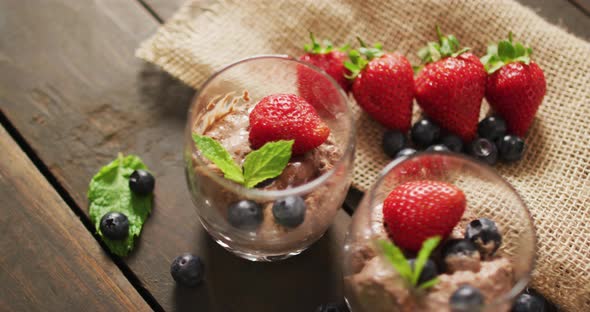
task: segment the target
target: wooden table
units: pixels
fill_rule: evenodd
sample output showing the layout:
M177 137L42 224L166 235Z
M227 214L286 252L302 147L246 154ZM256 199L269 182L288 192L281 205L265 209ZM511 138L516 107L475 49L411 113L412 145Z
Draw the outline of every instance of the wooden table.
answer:
M186 111L194 91L157 69L135 58L132 54L140 41L148 37L180 5L182 0L100 0L92 1L58 0L5 0L0 2L0 193L1 202L0 311L76 311L80 310L123 311L163 310L174 311L313 311L320 303L342 301L340 249L350 218L343 210L326 236L300 256L278 263L253 263L234 257L215 244L201 227L186 188L180 151ZM86 194L88 183L93 174L119 152L139 154L154 172L158 181L153 214L146 224L135 251L127 258L111 256L97 238L88 217ZM521 0L527 4L540 7L539 13L584 38L590 39L588 1L544 0ZM203 257L207 267L205 284L195 289L178 288L168 273L171 259L183 252L192 252Z

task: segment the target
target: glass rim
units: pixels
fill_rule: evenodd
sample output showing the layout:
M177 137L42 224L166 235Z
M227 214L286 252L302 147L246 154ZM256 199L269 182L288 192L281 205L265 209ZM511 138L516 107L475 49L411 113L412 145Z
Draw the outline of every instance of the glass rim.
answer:
M525 214L531 226L533 250L533 255L529 264L530 270L515 282L511 289L489 303L482 306L484 308L494 307L511 301L526 288L531 279L536 264L538 248L536 231L531 213L526 204L516 189L505 179L493 169L489 166L474 160L464 155L455 153L430 151L425 151L406 156L400 157L390 162L382 169L371 187L371 191L365 196L369 196L368 207L372 208L375 204L374 200L376 191L390 171L401 164L412 159L425 157L435 155L441 155L448 157L466 161L477 166L487 174L491 174L505 185L515 194L517 199L525 209Z
M235 193L244 194L248 198L272 199L305 194L312 191L330 179L334 174L347 160L354 152L356 136L356 127L353 116L351 104L349 99L342 87L328 74L322 69L309 63L301 61L289 55L283 54L262 54L244 58L224 66L211 75L200 87L191 101L187 119L186 139L192 141L192 131L193 125L191 124L193 104L197 102L203 90L220 75L226 71L232 68L248 62L262 60L274 60L291 62L308 67L328 79L335 88L346 106L345 118L347 118L352 127L347 133L346 144L340 158L336 161L331 169L310 181L292 188L277 190L265 190L254 188L247 188L216 174L205 166L204 171L208 172L210 178L221 186ZM197 149L195 144L191 144L191 157ZM196 156L197 161L201 164L206 164Z

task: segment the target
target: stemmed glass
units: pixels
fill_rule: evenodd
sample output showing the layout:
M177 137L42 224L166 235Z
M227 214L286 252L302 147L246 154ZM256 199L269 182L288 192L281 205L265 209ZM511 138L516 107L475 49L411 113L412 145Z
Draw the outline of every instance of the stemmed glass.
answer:
M429 304L416 299L411 302L418 306L409 307L399 301L401 295L386 289L393 285L378 285L366 279L367 285L360 285L359 274L370 274L377 280L391 273L393 267L384 260L382 252L374 243L377 239L389 239L384 228L381 205L389 193L397 186L410 181L428 180L441 181L455 185L463 191L467 200L467 207L457 228L465 229L466 224L475 219L484 218L492 220L496 223L502 234L502 244L496 254L508 258L513 274L513 286L492 298L486 298L486 304L480 311L509 311L511 301L527 285L534 265L536 245L535 233L530 214L524 202L511 185L495 172L492 168L459 154L425 152L393 161L381 173L377 180L364 197L354 215L344 247L345 253L344 265L345 295L352 311L404 311L408 309L416 311L429 311ZM435 311L450 311L448 295L439 302ZM376 257L380 259L379 267L368 273L367 263ZM464 231L455 231L451 236L462 236Z
M355 137L352 113L345 93L333 79L320 69L287 56L256 56L231 64L215 74L206 81L193 101L189 110L185 136L184 156L188 186L202 225L219 245L239 256L254 261L271 261L283 259L299 254L322 236L331 224L346 195L351 179ZM226 179L201 156L192 138L193 134L204 134L218 117L236 110L249 112L262 97L280 93L288 93L302 96L315 106L317 112L331 130L332 151L339 156L332 160L319 159L315 165L320 167L322 174L302 184L275 189L247 188ZM299 226L292 229L275 223L271 211L273 202L290 196L301 196L307 204L304 222ZM234 226L228 221L228 206L239 200L251 200L263 206L263 220L259 227L252 229L245 229ZM230 147L239 154L240 144L248 134L247 117L246 122L227 126L223 135L239 143ZM307 79L311 78L312 82L301 79L302 72ZM294 175L300 174L302 169L294 170Z

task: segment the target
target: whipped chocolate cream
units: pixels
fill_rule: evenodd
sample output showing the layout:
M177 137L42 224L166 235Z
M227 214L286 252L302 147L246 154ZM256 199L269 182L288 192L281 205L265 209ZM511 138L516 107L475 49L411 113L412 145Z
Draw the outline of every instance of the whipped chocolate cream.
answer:
M464 270L475 272L479 271L481 267L481 259L480 254L477 252L472 255L463 255L463 254L447 256L445 260L446 270L450 272L454 272Z
M353 306L360 306L365 311L379 312L392 311L415 311L419 312L434 311L451 311L449 300L451 296L460 286L468 284L479 289L488 303L503 296L514 286L514 275L510 261L506 258L498 255L490 259L479 259L479 253L471 257L467 256L456 256L446 261L453 267L442 274L438 275L439 282L432 288L425 290L419 290L408 286L391 265L379 256L372 245L372 241L378 239L389 238L383 222L382 208L380 204L374 209L371 217L372 235L372 240L361 246L355 246L351 256L353 274L345 278L346 285L356 297L347 299L353 300ZM451 235L452 238L463 238L465 222L465 215L461 222L456 226ZM493 311L509 311L509 305L493 307Z
M330 136L327 141L318 147L302 156L297 156L293 157L281 175L273 180L273 182L259 188L269 190L277 190L295 187L311 181L333 168L333 164L337 162L342 154L336 145L332 136ZM244 160L246 155L251 151L248 135L249 120L247 108L243 107L233 109L228 113L220 117L206 129L203 135L208 136L218 141L232 156L236 162L241 164Z

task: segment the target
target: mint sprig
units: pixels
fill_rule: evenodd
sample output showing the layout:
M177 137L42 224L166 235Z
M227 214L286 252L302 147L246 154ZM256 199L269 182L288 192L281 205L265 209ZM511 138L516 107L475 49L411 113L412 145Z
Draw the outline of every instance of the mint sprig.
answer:
M95 174L90 183L88 192L89 208L89 215L92 222L95 226L98 234L104 242L111 252L119 256L125 256L133 249L135 240L140 234L144 223L147 219L152 209L152 201L153 195L140 196L132 192L129 186L129 178L133 171L138 169L149 170L139 157L132 155L124 156L120 153L117 158L103 167ZM103 216L110 212L118 212L126 215L129 222L129 232L127 238L120 240L111 240L104 236L100 230L100 222Z
M244 159L243 168L236 164L227 150L218 142L210 137L193 134L193 139L203 156L213 163L224 173L224 177L240 184L248 188L252 188L261 182L279 176L283 171L287 165L291 157L294 140L281 140L273 142L268 142L259 149L248 154Z
M496 44L492 44L488 46L487 53L481 60L484 65L485 69L489 74L493 73L505 65L514 62L521 62L529 66L531 59L532 49L523 45L521 42L513 42L512 32L510 32L507 40L500 41Z
M377 243L384 255L401 277L411 285L418 288L425 289L433 286L438 283L438 279L434 278L425 282L418 284L419 277L422 272L427 261L433 251L442 239L438 236L437 236L426 239L423 243L421 248L418 254L413 269L401 250L391 242L387 240L378 240Z
M245 179L242 170L234 161L229 153L220 143L209 137L193 134L193 139L203 155L205 157L216 165L224 174L225 178L241 184L245 184Z
M248 154L244 160L243 169L245 180L245 186L251 188L263 181L280 175L290 160L292 151L293 140L288 141L279 141L266 143L263 147Z

